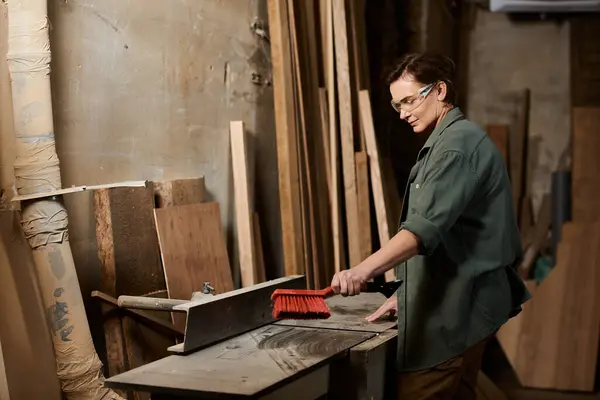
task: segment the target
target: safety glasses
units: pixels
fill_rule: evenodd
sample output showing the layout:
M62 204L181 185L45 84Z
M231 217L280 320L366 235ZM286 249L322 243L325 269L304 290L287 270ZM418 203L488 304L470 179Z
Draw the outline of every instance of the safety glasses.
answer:
M432 83L419 89L416 95L411 96L407 97L402 100L397 102L391 99L391 104L395 111L399 113L402 111L407 112L412 111L422 104L436 83Z

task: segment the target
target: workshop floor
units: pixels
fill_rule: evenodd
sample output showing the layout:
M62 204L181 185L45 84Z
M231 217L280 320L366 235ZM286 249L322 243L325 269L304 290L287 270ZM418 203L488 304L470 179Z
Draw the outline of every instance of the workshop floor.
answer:
M485 352L482 367L483 372L486 373L489 378L495 382L498 387L504 391L510 400L573 400L600 399L600 392L589 394L543 390L534 390L521 387L498 342L494 340L490 342Z

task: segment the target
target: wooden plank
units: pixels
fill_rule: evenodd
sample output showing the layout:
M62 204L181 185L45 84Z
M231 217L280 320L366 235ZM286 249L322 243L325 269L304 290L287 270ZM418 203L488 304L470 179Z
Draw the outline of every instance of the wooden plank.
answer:
M223 293L233 290L233 283L228 254L226 248L224 235L221 224L220 206L217 202L206 203L178 206L154 210L161 252L164 265L164 274L170 298L181 299L191 299L193 292L202 290L204 282L209 282L215 289L216 293ZM174 315L174 324L181 328L185 326L185 316Z
M510 175L513 194L513 199L517 214L518 221L521 221L521 206L523 198L527 193L526 188L527 181L526 180L528 130L530 93L530 89L524 89L522 95L515 134L514 140L510 139Z
M23 201L39 199L47 197L61 196L66 194L77 193L85 191L91 191L99 189L105 189L121 187L144 187L148 183L145 181L128 181L122 182L108 184L94 185L75 186L67 188L63 188L55 191L22 195L17 195L12 198L11 202Z
M323 320L281 320L274 323L278 325L321 328L334 329L363 331L377 333L385 331L396 325L396 320L383 320L375 322L369 322L364 319L374 312L385 302L386 298L382 295L378 293L362 293L359 295L350 297L334 296L325 300L331 312L331 317Z
M103 191L108 191L108 200L110 204L110 212L116 276L116 294L141 295L165 289L165 283L158 245L158 241L153 216L154 205L153 192L153 186L150 182L146 187L99 189Z
M301 72L304 76L302 90L306 120L307 160L309 164L306 169L309 177L312 211L311 218L314 225L314 239L312 245L313 252L315 256L312 264L314 288L323 288L328 285L333 274L332 268L333 258L331 247L332 236L331 231L326 228L330 226L330 214L328 194L329 179L327 173L329 166L326 162L325 152L328 147L326 132L328 131L322 120L321 110L318 106L320 101L319 84L320 86L318 36L316 19L317 15L317 0L304 1L294 0L295 13L298 22L297 27L301 66Z
M360 251L360 238L359 234L360 228L358 218L358 205L356 185L354 135L354 120L351 87L352 83L350 73L348 36L347 31L346 4L345 0L333 0L333 12L335 49L339 107L343 176L348 243L349 265L356 265L361 262Z
M279 193L285 270L286 275L304 274L303 236L298 234L301 230L300 199L298 160L296 138L296 118L294 109L291 53L288 27L287 0L268 0L267 5L271 50L271 58L273 74L274 100L275 119L277 143Z
M268 325L185 356L171 356L112 378L106 381L107 386L117 388L133 387L182 395L204 395L253 396L267 393L275 388L280 382L290 379L300 373L304 374L314 370L328 362L331 358L372 337L373 333L312 329Z
M351 74L354 82L351 86L352 104L357 105L358 103L357 96L360 90L364 89L368 89L368 59L366 41L366 32L364 16L365 12L365 0L353 0L347 2L347 11L349 18L347 19L348 29L349 53L351 60ZM359 145L360 151L364 151L366 148L364 132L360 119L360 113L353 113L354 122L359 138Z
M206 195L205 182L204 177L196 177L198 178L179 179L168 181L153 182L156 208L160 208L199 203L203 202Z
M316 222L313 192L314 193L312 172L307 133L312 128L310 115L311 108L306 106L305 102L310 99L310 83L307 78L305 61L308 57L300 57L304 52L300 48L301 44L298 37L302 32L302 27L297 27L296 0L288 0L288 15L294 72L293 76L295 92L295 102L298 108L297 119L299 132L298 157L300 161L300 185L302 224L302 234L304 238L305 272L307 277L307 285L309 289L315 288L318 278L319 254L315 223Z
M95 189L93 194L98 245L98 255L101 268L101 289L108 288L107 293L116 297L122 294L141 296L166 289L153 216L154 204L154 192L152 183L148 183L145 187L120 187ZM134 368L168 355L167 348L174 343L173 339L159 334L149 327L139 324L129 316L122 318L121 323L127 358L128 368ZM150 313L155 317L170 321L169 315L165 313ZM144 393L135 393L134 398L139 399L148 398ZM110 347L119 345L113 342L109 342Z
M259 215L257 212L253 212L253 232L256 252L255 250L255 254L256 258L255 262L257 267L257 283L266 282L266 273L264 259L262 239L260 224Z
M382 178L381 164L372 116L372 112L369 93L366 89L359 92L359 108L361 115L361 122L365 135L365 141L370 163L371 183L376 214L380 246L382 247L389 242L391 237L390 232L388 211ZM395 279L395 271L392 269L385 273L386 281L391 281Z
M250 286L258 282L258 268L256 264L256 254L253 224L253 203L248 185L248 171L247 148L243 121L231 121L230 126L233 178L236 218L238 250L242 285L244 287Z
M112 218L110 204L110 193L108 189L101 189L93 192L93 196L95 215L96 233L98 252L98 256L100 263L100 290L106 293L110 296L116 297L116 263L114 249L114 242L112 224ZM112 315L105 318L103 322L106 347L106 352L108 372L108 376L113 376L122 373L129 369L126 357L125 342L121 320L118 315ZM102 313L107 314L111 308L105 304L101 304Z
M326 180L329 193L331 193L332 188L331 163L331 154L329 136L328 134L330 125L329 122L327 91L325 88L319 88L319 102L321 122L322 124L321 134L323 142L323 147L324 151L323 156L325 163L324 167L325 171Z
M509 149L509 144L510 130L508 125L496 124L490 124L486 126L486 130L490 138L496 146L500 152L504 160L505 164L508 169L509 163L508 157Z
M271 295L275 289L306 289L306 277L298 274L297 276L283 277L249 287L239 289L180 305L174 307L174 311L183 311L187 313L186 335L184 343L173 347L168 350L177 353L186 353L273 322L272 307ZM210 319L210 325L205 323Z
M330 157L331 189L330 193L331 209L331 219L333 248L334 258L334 272L338 272L346 268L345 245L342 235L342 222L339 187L340 183L338 147L337 115L335 62L334 47L333 14L333 0L327 0L327 10L326 17L327 29L326 36L327 48L326 67L328 103L329 135L331 156Z
M570 17L570 76L572 107L592 106L600 107L600 43L597 39L600 35L600 15L597 13L579 13Z
M600 125L600 107L579 107L573 109L572 129L572 183L571 187L572 195L572 221L597 221L598 215L596 201L600 193L600 183L597 177L597 172L600 168L600 161L598 157L600 150L600 136L597 129Z
M548 276L541 282L528 306L532 309L527 318L521 321L521 332L517 354L516 371L520 381L524 386L545 389L593 391L596 372L598 341L600 333L600 250L597 245L600 241L600 223L579 223L569 222L564 225L557 256L557 264Z
M370 205L369 178L369 174L368 157L365 151L355 153L356 172L357 182L358 218L360 227L360 243L361 261L372 255L372 249Z

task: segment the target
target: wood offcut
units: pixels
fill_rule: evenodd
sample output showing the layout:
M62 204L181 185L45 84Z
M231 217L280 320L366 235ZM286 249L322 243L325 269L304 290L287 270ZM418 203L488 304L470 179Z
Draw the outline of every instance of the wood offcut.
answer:
M209 282L218 294L233 290L233 282L221 219L220 208L217 202L204 203L170 207L154 210L158 235L164 268L164 276L170 299L191 299L193 292L202 290L204 282ZM185 328L185 316L174 314L174 324L181 328Z

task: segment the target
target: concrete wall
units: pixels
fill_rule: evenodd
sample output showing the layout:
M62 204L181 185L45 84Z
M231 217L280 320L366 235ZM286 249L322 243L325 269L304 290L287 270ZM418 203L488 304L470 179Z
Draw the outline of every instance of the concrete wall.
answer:
M511 22L505 14L487 12L480 9L476 13L470 29L468 56L467 94L468 106L466 111L470 119L483 126L489 123L502 123L513 124L516 119L519 91L525 88L531 89L531 106L529 126L529 140L532 168L531 187L534 205L537 209L542 195L550 190L550 173L557 167L560 156L568 144L570 133L570 117L569 25L546 21Z
M256 205L260 216L266 265L270 274L282 270L275 133L269 52L268 43L254 34L250 28L255 19L267 22L265 0L130 0L48 0L51 25L53 107L57 148L60 160L63 187L135 180L163 180L204 175L209 200L219 201L232 264L237 265L229 135L229 121L243 120L250 135L249 149L257 162L255 179ZM84 298L98 286L99 271L92 204L89 193L65 196L70 222L71 244ZM0 173L4 202L13 195L13 142L10 82L5 60L7 19L5 2L0 2L0 111L1 156ZM262 83L252 83L252 73L261 75Z
M158 0L137 0L125 2L117 0L49 0L53 62L51 75L56 136L63 186L106 183L140 179L160 180L204 175L210 199L220 202L224 225L231 236L234 225L229 129L229 120L243 120L249 133L251 149L261 162L256 178L257 205L267 238L263 238L269 261L278 261L279 255L269 250L279 248L276 156L271 85L251 83L252 72L260 74L265 82L269 82L268 44L253 33L250 27L256 18L267 21L264 1ZM94 228L88 195L75 195L66 198L71 223L72 245L81 279L92 278L97 267ZM9 122L2 118L2 188L9 190L12 184L12 133ZM2 108L10 101L6 68L2 65Z

